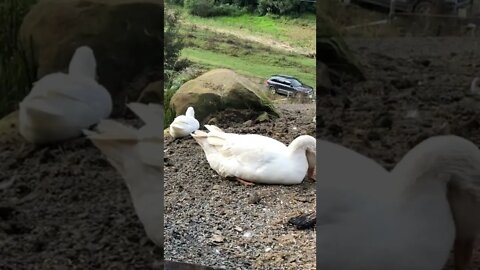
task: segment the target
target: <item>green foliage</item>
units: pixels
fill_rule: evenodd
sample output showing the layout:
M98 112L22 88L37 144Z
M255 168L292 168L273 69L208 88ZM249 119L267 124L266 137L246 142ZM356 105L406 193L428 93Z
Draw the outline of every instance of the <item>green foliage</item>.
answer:
M184 0L184 6L191 15L203 17L228 16L240 15L244 11L240 7L234 4L224 3L218 3L214 0Z
M166 0L166 3L169 4L178 5L183 6L184 4L184 0Z
M168 127L173 121L176 115L175 111L170 107L170 102L173 96L176 92L184 83L197 77L201 74L200 70L192 68L186 69L180 73L172 73L172 79L169 85L166 89L164 99L165 117L164 124L164 128Z
M286 15L296 15L307 12L315 13L315 3L311 2L294 0L167 0L167 3L178 5L183 5L190 14L202 17L227 16L235 16L243 14L246 11L253 12L257 12L263 15L267 14Z
M165 16L164 39L164 70L173 70L180 53L184 46L183 37L180 32L180 15L177 11L173 11L169 9L165 9Z
M28 60L33 58L33 53L32 46L23 46L18 39L18 33L24 17L29 10L30 6L34 4L37 0L2 0L0 3L0 44L2 44L0 48L0 117L5 115L16 109L18 102L22 100L28 92L32 85L36 77L36 65Z
M303 1L293 0L258 0L258 5L257 9L260 14L267 14L290 15L297 15L303 13L307 11L315 11L315 7L313 3Z

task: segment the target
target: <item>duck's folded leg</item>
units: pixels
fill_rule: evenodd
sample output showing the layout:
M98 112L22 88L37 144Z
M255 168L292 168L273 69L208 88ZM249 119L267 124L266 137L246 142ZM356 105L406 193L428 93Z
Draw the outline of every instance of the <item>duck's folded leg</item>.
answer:
M242 179L238 177L236 177L236 180L243 184L243 185L247 186L251 186L256 185L252 182L244 179Z
M468 266L471 259L475 240L474 236L470 238L456 239L455 242L454 252L455 260L455 270L464 270L468 269Z

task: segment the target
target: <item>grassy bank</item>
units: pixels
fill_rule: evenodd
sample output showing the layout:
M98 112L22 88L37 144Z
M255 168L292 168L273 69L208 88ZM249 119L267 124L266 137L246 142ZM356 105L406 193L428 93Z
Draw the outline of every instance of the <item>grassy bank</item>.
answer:
M297 77L305 83L312 86L316 86L316 60L310 56L315 52L316 38L316 18L314 14L306 14L297 18L276 16L260 16L253 13L244 13L238 16L226 16L206 18L191 15L178 6L166 6L177 10L181 15L181 27L180 32L184 38L185 45L180 55L181 59L188 59L192 64L193 69L202 72L217 68L226 68L231 69L240 74L246 75L259 83L274 74L285 74ZM175 92L185 80L194 78L190 72L178 74L174 81L178 81L169 89L165 89L165 101L168 102ZM166 118L165 123L167 127L173 119L173 111L165 103Z
M182 32L185 36L186 46L180 56L208 69L215 68L231 68L239 73L264 79L271 75L280 73L295 76L309 85L315 86L316 63L314 58L310 58L303 55L276 47L269 44L264 44L246 39L233 28L241 32L249 31L249 35L257 35L259 40L265 38L264 32L274 36L276 31L283 31L278 29L278 25L271 23L275 20L282 20L257 16L258 26L246 20L254 18L253 15L243 15L236 17L222 17L209 19L190 16L186 19L187 23L182 27ZM314 26L308 28L312 31L310 37L302 42L305 46L309 42L315 42ZM284 38L292 37L295 31L293 27L284 33ZM223 33L218 31L217 25L229 28L231 32ZM231 23L223 25L223 21Z

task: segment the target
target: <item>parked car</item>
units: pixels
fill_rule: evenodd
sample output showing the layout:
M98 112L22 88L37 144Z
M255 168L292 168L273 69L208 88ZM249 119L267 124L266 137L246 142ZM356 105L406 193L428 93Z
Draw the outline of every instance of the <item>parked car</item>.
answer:
M266 87L270 90L272 94L281 94L289 96L296 96L300 94L305 95L312 99L313 95L313 88L303 83L298 79L294 77L285 75L272 75L269 79L265 81Z
M399 11L415 13L426 13L433 8L434 4L434 0L395 0L395 9ZM457 13L458 9L466 6L470 4L471 0L445 0L446 8L445 12L450 13ZM356 0L356 2L361 3L367 3L388 8L390 7L391 0Z

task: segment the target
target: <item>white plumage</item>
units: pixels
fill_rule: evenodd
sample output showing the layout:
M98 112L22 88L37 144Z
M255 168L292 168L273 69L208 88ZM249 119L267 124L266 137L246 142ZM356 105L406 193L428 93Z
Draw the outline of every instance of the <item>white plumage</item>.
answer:
M188 107L187 111L186 111L185 115L181 115L177 116L171 124L169 128L170 135L174 138L178 138L187 136L199 129L199 123L197 119L195 119L194 111L193 107Z
M97 131L84 130L84 132L93 143L107 158L112 165L120 174L128 187L135 210L149 238L159 246L163 247L163 149L163 107L153 104L130 103L126 105L138 116L142 119L145 124L140 130L132 128L111 120L102 120L97 127Z
M211 132L207 133L199 130L192 134L193 137L203 150L211 168L223 177L234 177L249 182L254 182L268 184L281 184L288 185L301 183L307 174L313 178L315 165L316 141L312 136L304 135L297 137L288 147L284 144L272 138L254 134L240 134L226 133L218 127L210 125L204 125Z
M380 270L384 269L397 270L440 270L446 263L456 235L466 235L467 240L478 231L479 217L477 212L480 192L480 152L473 143L456 136L438 136L426 140L413 148L390 173L372 160L344 147L324 141L319 142L320 155L318 159L320 178L317 196L317 232L318 236L317 267L324 270ZM451 207L456 200L470 215L459 215L458 209ZM447 198L447 189L452 185L456 186L457 193L450 196L450 202ZM469 232L454 226L457 222L471 225ZM456 261L459 265L466 262Z
M95 81L96 65L93 51L88 47L84 46L77 49L70 62L68 74L60 73L55 73L47 75L35 83L31 91L19 105L19 132L27 141L37 144L51 143L73 138L81 135L83 129L88 128L110 115L112 110L112 100L108 91Z

